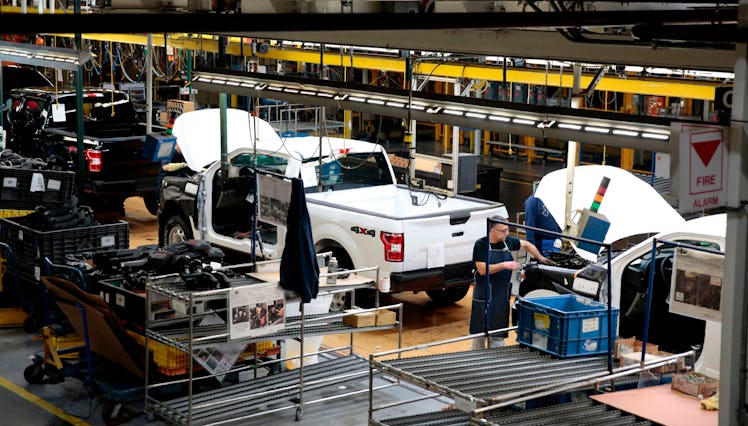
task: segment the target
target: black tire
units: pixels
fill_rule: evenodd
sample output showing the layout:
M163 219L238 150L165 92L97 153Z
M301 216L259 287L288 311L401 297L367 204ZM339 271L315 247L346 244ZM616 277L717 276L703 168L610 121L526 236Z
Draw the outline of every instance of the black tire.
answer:
M465 286L452 287L436 290L427 290L426 292L436 306L448 306L455 303L464 298L470 289L470 285L463 285Z
M35 363L26 367L23 373L25 380L30 384L39 384L43 383L45 374L43 364Z
M193 239L193 234L188 219L181 215L173 215L167 219L164 223L163 229L161 231L161 241L163 246L191 239Z
M143 197L144 205L149 213L157 217L158 212L159 204L158 194L154 193L144 194Z

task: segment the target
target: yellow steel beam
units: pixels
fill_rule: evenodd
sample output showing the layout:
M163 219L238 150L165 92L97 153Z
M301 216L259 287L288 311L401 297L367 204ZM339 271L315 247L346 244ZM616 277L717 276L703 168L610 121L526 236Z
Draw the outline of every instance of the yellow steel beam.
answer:
M23 9L19 6L2 6L2 14L21 14ZM38 14L38 6L34 6L28 5L26 14ZM66 14L73 13L72 9L68 10L57 8L55 8L54 14ZM50 14L50 9L45 7L43 10L43 14ZM88 14L92 12L85 10L81 10L81 14ZM11 17L6 19L12 19Z
M707 100L714 99L715 88L722 83L717 82L630 76L623 78L616 76L606 76L596 85L596 90ZM503 72L500 66L481 64L429 63L417 61L413 67L413 72L422 75L452 78L465 78L482 80L503 81ZM352 57L330 52L325 52L321 57L325 65L350 67L389 72L405 73L405 62L403 58L385 57L357 54ZM543 69L511 68L506 71L506 82L514 83L573 88L573 77L571 73L547 72ZM217 52L218 48L217 36L190 34L170 34L167 39L167 45L176 48ZM319 64L321 55L318 51L284 47L270 46L267 54L256 54L261 58L276 60ZM147 39L146 35L108 34L83 34L84 39L146 45ZM231 37L226 47L226 54L251 56L251 45L248 39ZM592 80L593 76L582 76L581 86L586 88ZM163 46L163 37L154 37L154 46ZM61 36L73 37L73 34L57 34Z

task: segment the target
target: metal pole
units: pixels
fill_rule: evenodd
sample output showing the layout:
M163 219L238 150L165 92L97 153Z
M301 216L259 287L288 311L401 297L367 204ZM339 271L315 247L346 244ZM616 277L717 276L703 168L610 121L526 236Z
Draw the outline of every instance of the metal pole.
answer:
M565 230L571 229L571 208L573 193L574 169L576 165L578 153L578 143L575 141L568 141L566 165L567 169L566 199L564 215L565 225ZM582 69L580 64L574 63L573 68L572 108L579 108L581 84Z
M77 172L76 179L78 196L82 197L84 189L85 172L86 174L85 163L84 129L83 110L83 66L78 64L76 75L76 104L77 142ZM81 32L75 32L75 44L77 50L83 51L82 37ZM74 13L78 16L81 12L80 0L75 0L74 5Z
M146 132L151 134L152 126L152 110L153 88L153 75L152 71L153 57L153 45L152 34L148 32L147 39L146 71Z
M748 420L746 405L748 334L748 311L748 294L745 287L748 263L746 234L748 230L748 213L745 208L748 198L748 185L745 168L748 163L748 100L746 96L748 92L748 43L737 43L735 49L736 57L733 101L728 147L727 184L727 199L728 207L726 233L725 284L722 296L722 321L720 367L720 398L719 425L744 425ZM738 27L744 31L748 26L748 0L741 0L739 4Z
M227 135L227 94L222 92L223 93L219 93L220 123L220 148L221 152L220 156L221 160L221 181L224 182L228 179L229 165L228 158Z

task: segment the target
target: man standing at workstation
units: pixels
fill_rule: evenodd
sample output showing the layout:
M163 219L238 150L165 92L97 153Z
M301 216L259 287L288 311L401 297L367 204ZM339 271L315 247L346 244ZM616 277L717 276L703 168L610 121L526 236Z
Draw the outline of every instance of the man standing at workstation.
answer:
M494 330L508 327L509 322L512 272L520 267L519 263L514 260L512 252L523 249L540 263L545 264L554 263L543 256L533 244L509 235L509 225L497 221L507 221L504 217L494 216L490 218L491 225L488 237L482 237L475 242L473 250L473 259L475 266L473 297L470 324L470 335L484 332L486 305L488 300L488 313L487 330ZM474 338L472 346L474 350L487 348L503 347L507 332ZM488 266L489 284L486 289L486 272ZM488 254L490 259L485 259ZM488 246L490 242L490 252Z

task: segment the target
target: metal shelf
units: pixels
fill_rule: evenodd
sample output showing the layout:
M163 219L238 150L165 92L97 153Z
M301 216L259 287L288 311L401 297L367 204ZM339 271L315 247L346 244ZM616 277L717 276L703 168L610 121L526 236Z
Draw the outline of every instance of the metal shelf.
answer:
M231 339L230 324L199 325L197 320L213 312L226 314L231 288L201 291L188 291L178 274L150 278L146 286L147 309L146 340L150 339L186 353L189 360L187 371L188 377L149 385L146 381L146 411L175 424L209 424L239 421L256 415L267 414L267 406L275 411L295 408L297 420L301 417L302 407L315 401L304 402L304 391L337 385L340 381L368 376L370 369L366 360L353 354L353 333L398 328L400 343L402 335L402 304L362 310L360 312L373 312L379 309L398 309L400 319L393 324L363 327L354 327L343 323L343 318L359 312L304 314L304 304L300 302L300 316L285 317L285 324L282 330L257 336L250 336ZM299 359L318 354L329 353L343 349L348 349L348 357L325 357L319 364L305 365L301 361L298 369L280 372L270 371L267 376L258 377L256 370L254 377L213 390L198 392L194 382L201 379L194 376L192 354L199 350L232 342L245 343L296 339L301 342L299 354L288 359ZM342 348L329 349L312 354L304 351L304 337L342 333L350 334L350 346ZM151 320L150 297L165 297L173 303L184 305L175 310L177 318ZM148 391L158 386L186 385L187 395L171 400L159 401ZM359 279L359 284L320 288L320 294L347 291L351 292L361 288L373 288L371 281ZM260 362L260 366L277 365L287 359ZM247 367L232 366L225 374L247 370ZM205 312L196 312L198 304L202 304ZM213 309L202 303L210 299ZM254 277L258 283L268 283ZM334 390L340 394L346 391Z

